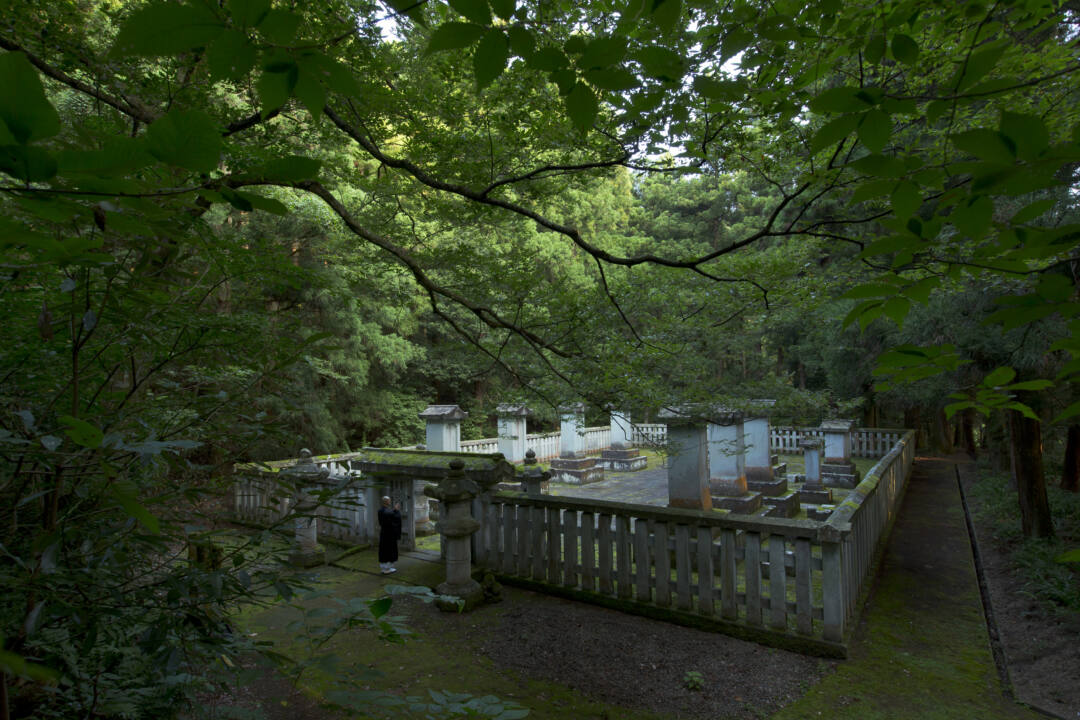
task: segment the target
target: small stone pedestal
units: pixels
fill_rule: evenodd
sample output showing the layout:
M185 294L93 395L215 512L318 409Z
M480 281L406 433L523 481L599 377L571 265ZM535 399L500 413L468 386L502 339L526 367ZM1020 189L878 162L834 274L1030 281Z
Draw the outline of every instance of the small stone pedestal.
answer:
M853 488L860 482L860 474L851 458L851 449L850 434L854 426L854 420L846 419L825 420L821 426L824 436L825 459L821 469L823 481L827 484L844 488Z
M499 404L496 408L497 420L498 440L497 448L507 461L514 463L523 461L525 455L527 432L527 417L531 411L523 404Z
M464 460L457 459L450 461L450 470L444 480L438 485L425 487L425 494L440 501L440 519L436 526L439 532L445 539L446 581L437 586L436 592L442 595L454 596L464 601L464 608L459 607L457 603L441 601L436 603L441 610L454 612L471 610L481 602L484 596L483 588L471 577L471 557L470 538L480 527L480 523L471 516L471 501L479 494L479 487L464 474Z
M288 558L289 564L300 568L309 568L326 564L326 551L318 542L316 513L319 505L313 500L314 484L318 481L325 481L329 476L329 469L320 468L313 463L311 451L305 448L300 453L300 461L294 466L281 471L295 487L295 503L292 511L296 514L294 539Z
M818 504L832 502L832 491L822 483L820 456L822 441L818 439L805 438L799 441L799 446L804 452L805 473L802 477L803 484L798 492L801 503Z
M763 494L762 501L769 509L766 514L770 517L783 517L788 518L795 517L799 512L801 508L800 497L798 491L790 490L781 495L770 496Z
M755 417L744 421L744 438L746 449L745 471L748 489L772 497L782 496L787 490L786 467L777 468L776 457L770 454L770 441L771 431L770 422L767 417Z
M818 506L807 506L807 515L808 519L819 521L826 521L835 509L835 505L827 504L823 504Z
M543 470L539 467L534 451L530 449L526 453L524 464L524 468L521 473L522 480L520 490L530 495L537 496L542 494L547 487L548 480L551 473Z

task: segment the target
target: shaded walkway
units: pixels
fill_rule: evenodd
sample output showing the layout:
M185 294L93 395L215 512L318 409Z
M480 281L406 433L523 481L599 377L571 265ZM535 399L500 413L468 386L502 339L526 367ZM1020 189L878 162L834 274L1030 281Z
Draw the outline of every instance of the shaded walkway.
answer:
M836 672L811 689L803 699L780 712L775 718L908 718L952 720L962 718L1045 718L1003 697L989 642L975 568L957 483L955 459L916 457L910 483L852 643L849 660L840 664Z

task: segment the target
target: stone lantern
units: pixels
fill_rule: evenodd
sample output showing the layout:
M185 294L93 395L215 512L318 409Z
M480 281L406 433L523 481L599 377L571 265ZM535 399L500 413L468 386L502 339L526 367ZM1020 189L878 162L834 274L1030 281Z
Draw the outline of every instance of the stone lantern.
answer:
M436 591L442 595L455 596L464 602L463 610L471 610L483 600L483 589L471 576L471 557L470 538L481 526L471 513L472 500L481 492L479 486L464 473L464 460L454 459L449 464L450 469L445 478L437 485L425 487L425 494L440 501L440 518L437 524L437 530L445 539L446 581L437 586ZM439 609L457 611L460 607L454 603L439 603Z
M293 510L296 515L294 540L289 556L289 563L295 566L308 568L326 563L325 549L318 543L316 513L318 505L313 496L317 489L317 485L325 482L329 476L329 469L317 467L312 460L312 452L305 448L300 451L300 459L296 465L282 470L281 474L294 489L294 503Z

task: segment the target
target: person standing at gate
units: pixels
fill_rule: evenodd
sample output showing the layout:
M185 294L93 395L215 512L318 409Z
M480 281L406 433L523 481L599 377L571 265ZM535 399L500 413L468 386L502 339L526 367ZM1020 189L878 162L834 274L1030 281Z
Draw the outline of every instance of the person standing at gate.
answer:
M398 548L397 544L401 537L402 523L400 508L400 503L395 503L391 509L391 497L385 496L381 498L382 506L378 512L378 522L380 527L378 557L382 574L390 574L397 571L393 564L398 560Z

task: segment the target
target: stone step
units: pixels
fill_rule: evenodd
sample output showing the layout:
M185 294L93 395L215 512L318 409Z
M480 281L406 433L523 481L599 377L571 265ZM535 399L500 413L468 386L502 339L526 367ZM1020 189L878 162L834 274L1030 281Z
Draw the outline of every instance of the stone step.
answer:
M790 491L783 495L763 497L763 501L769 508L767 515L770 517L785 517L789 518L794 517L799 513L801 506L799 495L796 491Z
M749 492L741 496L729 496L713 495L712 500L714 508L719 508L726 509L733 513L748 515L753 513L761 508L762 502L762 497L760 493L754 492Z

